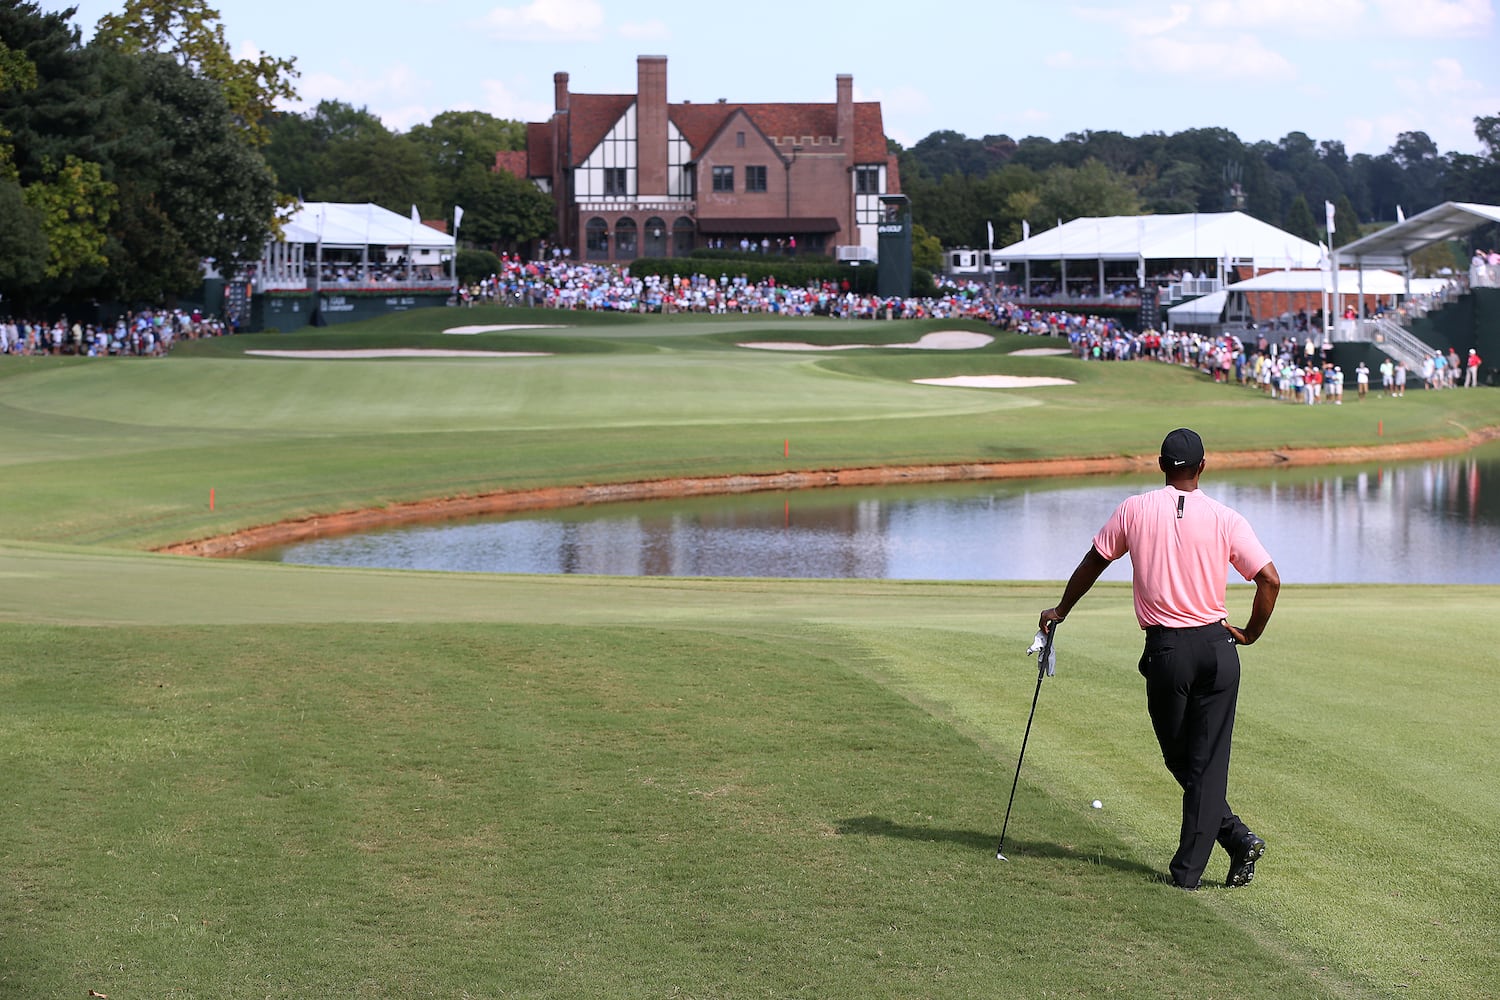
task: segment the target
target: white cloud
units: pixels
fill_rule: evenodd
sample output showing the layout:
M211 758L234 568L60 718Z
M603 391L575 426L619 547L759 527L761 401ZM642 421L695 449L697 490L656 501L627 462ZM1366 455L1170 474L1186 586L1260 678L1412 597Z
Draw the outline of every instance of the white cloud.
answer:
M1160 37L1145 39L1132 46L1130 56L1131 64L1143 72L1195 77L1206 85L1228 80L1256 81L1282 85L1298 76L1296 65L1280 54L1264 47L1258 38L1249 34L1235 37Z
M1500 102L1500 95L1491 84L1469 77L1460 61L1447 56L1431 59L1425 67L1410 67L1411 72L1393 79L1392 83L1401 105L1390 111L1387 117L1400 123L1399 131L1425 131L1445 151L1475 152L1480 147L1473 133L1473 118L1493 113ZM1375 138L1389 143L1397 132L1386 135L1377 134ZM1387 146L1381 146L1376 152L1382 152Z
M1494 21L1493 0L1376 0L1387 23L1387 29L1404 35L1431 36L1468 36L1488 29Z
M307 113L323 100L340 101L357 108L366 108L392 131L404 131L417 124L423 124L442 111L457 108L434 107L422 101L434 91L431 82L402 63L387 67L381 75L368 76L361 73L345 76L324 72L307 74L296 82L300 100L287 105L287 109Z
M1192 17L1192 8L1186 4L1172 4L1165 15L1156 12L1160 5L1154 2L1138 3L1132 5L1124 3L1110 7L1074 7L1069 14L1077 20L1117 25L1122 30L1135 36L1161 34L1175 29L1187 23Z
M1467 78L1462 65L1456 59L1441 57L1433 61L1432 70L1426 81L1426 91L1435 97L1448 98L1478 97L1484 92L1484 86L1478 82Z
M480 85L483 96L482 106L476 110L482 110L496 117L524 122L538 122L548 120L554 109L551 101L539 101L517 94L506 82L495 80L483 80Z
M621 24L618 30L619 35L624 38L639 41L648 41L667 40L671 38L672 34L670 27L663 21L658 18L644 21Z
M1365 0L1210 0L1198 6L1197 12L1203 24L1211 27L1243 30L1273 25L1278 31L1304 33L1324 30L1330 27L1358 28L1366 12Z
M482 25L493 37L505 41L575 41L596 40L601 37L605 23L604 9L597 0L534 0L521 6L492 8L482 19Z
M1170 6L1166 15L1153 17L1141 15L1131 18L1128 23L1128 28L1132 34L1147 36L1163 34L1173 31L1187 23L1192 15L1192 8L1185 4L1175 4Z
M1060 51L1046 55L1043 61L1046 66L1055 69L1073 69L1080 63L1077 58L1071 51Z

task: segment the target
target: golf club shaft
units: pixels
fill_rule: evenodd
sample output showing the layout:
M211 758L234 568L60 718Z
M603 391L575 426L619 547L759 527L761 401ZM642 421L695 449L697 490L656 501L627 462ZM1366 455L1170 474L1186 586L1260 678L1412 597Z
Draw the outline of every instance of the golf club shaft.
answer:
M1003 848L1023 760L1038 701L1043 679L1046 675L1046 665L1050 656L1057 622L1046 630L1046 639L1038 660L1038 675L1032 703L1020 751L1000 837L996 852L997 858L1003 859Z

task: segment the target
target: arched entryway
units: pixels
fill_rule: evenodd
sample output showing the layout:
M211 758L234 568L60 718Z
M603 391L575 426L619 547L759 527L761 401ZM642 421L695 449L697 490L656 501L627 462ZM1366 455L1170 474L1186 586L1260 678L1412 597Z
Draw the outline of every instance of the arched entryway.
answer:
M615 255L618 260L625 261L635 258L638 254L638 228L636 222L629 218L622 218L615 225Z
M668 234L664 220L659 217L650 217L645 224L642 242L643 246L643 257L658 258L667 256Z
M605 261L609 259L609 228L604 219L595 216L587 222L585 230L585 252L588 260Z
M696 242L696 226L691 218L683 216L677 218L673 224L673 256L678 257L689 256L695 248Z

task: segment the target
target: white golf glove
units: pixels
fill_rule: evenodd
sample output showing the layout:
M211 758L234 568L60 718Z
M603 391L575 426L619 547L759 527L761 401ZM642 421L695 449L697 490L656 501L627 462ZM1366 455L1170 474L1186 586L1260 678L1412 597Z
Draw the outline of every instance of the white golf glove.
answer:
M1047 634L1039 629L1027 651L1027 655L1040 655L1044 649L1048 650L1045 665L1046 676L1055 676L1055 661L1056 657L1055 638L1050 649L1047 648Z

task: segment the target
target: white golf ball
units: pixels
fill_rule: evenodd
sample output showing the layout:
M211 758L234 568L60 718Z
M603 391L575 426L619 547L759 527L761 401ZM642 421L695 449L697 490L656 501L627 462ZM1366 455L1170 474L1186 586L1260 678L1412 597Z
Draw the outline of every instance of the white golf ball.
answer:
M1092 803L1092 807L1096 809L1102 809L1102 800L1095 799Z

